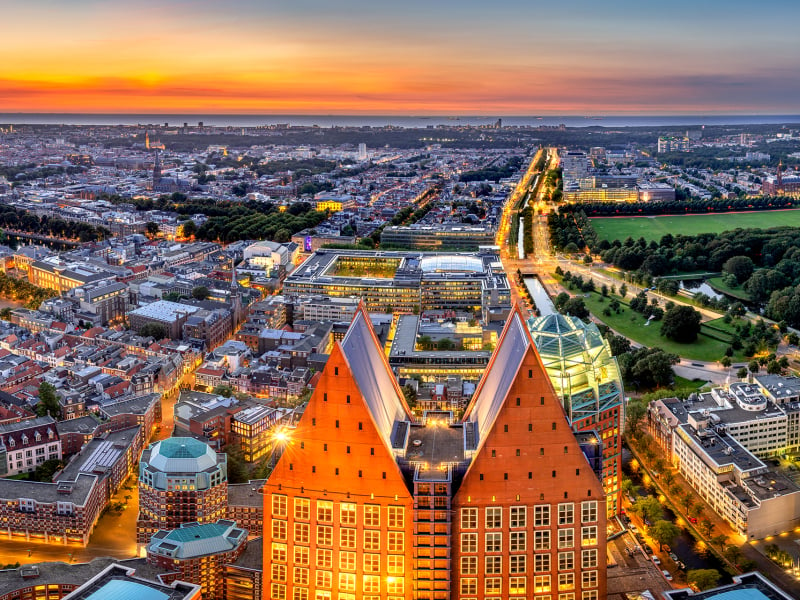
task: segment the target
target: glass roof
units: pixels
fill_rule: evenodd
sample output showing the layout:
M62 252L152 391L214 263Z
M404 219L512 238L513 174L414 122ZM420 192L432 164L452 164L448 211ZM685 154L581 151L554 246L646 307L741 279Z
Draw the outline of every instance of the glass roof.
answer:
M423 272L471 272L480 273L484 272L484 268L482 260L473 256L453 255L438 255L423 258L420 262L420 267Z
M96 591L86 598L86 600L167 600L170 596L152 587L131 581L112 579Z

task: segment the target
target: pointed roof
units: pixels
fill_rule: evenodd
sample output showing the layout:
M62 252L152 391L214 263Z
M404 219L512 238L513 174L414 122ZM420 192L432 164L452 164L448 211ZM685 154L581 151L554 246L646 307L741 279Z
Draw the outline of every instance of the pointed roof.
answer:
M341 350L359 389L372 415L379 433L388 447L391 447L391 434L395 422L409 419L410 413L398 383L392 372L385 355L375 334L368 314L362 301L354 316L349 329L344 338L340 343Z

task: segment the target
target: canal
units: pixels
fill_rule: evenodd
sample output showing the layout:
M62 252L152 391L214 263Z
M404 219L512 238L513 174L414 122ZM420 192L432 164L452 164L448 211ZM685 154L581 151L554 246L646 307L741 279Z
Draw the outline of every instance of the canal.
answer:
M540 316L546 316L557 312L547 292L542 284L537 277L527 277L522 280L534 301L537 311Z
M721 574L720 585L731 582L731 577L722 561L705 548L705 544L697 542L686 528L680 528L680 534L670 547L672 552L686 565L686 571L697 569L715 569ZM626 447L623 451L623 471L638 487L638 495L644 497L651 495L655 495L654 488L649 489L645 486L638 470L634 472L631 468L631 454ZM665 506L662 509L663 519L677 524L679 517L669 508Z

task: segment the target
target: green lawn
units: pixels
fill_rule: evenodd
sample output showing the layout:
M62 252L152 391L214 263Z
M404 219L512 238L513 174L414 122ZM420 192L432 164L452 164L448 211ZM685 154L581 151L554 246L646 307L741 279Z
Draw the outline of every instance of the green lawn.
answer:
M719 292L746 301L752 301L751 297L741 286L737 287L731 287L725 284L723 277L714 277L706 280L710 287Z
M672 353L691 360L708 361L716 361L722 358L729 344L703 334L702 330L696 341L690 344L678 343L661 336L660 331L661 323L655 320L645 327L646 320L642 315L630 309L627 305L623 304L621 314L612 313L609 317L603 314L604 309L609 306L610 298L603 299L598 292L594 292L588 297L583 297L585 304L594 316L619 333L644 346L661 348L667 352ZM745 360L739 351L731 358L735 361ZM714 332L719 337L727 337L724 333Z
M738 213L709 214L647 217L604 217L592 218L591 222L598 235L598 239L625 240L628 236L637 239L642 236L647 240L659 240L666 233L690 235L702 233L715 233L738 228L766 228L778 226L800 226L800 209L781 210Z
M709 382L705 380L701 379L692 379L692 380L675 375L674 380L673 389L678 390L690 390L694 391L699 389Z

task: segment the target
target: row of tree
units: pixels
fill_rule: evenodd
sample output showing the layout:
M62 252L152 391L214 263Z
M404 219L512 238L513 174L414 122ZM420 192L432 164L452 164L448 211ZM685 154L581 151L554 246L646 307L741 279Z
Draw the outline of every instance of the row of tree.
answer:
M560 212L583 212L590 216L630 216L653 215L672 215L691 214L773 210L791 208L800 205L799 199L786 196L763 196L755 198L721 198L701 200L696 198L678 199L671 201L619 203L613 202L593 202L577 204L570 204L560 207Z
M83 242L91 242L110 238L110 233L106 228L93 226L87 223L65 220L58 217L38 216L23 209L19 209L5 205L0 205L0 228L20 231L44 236L61 238Z

